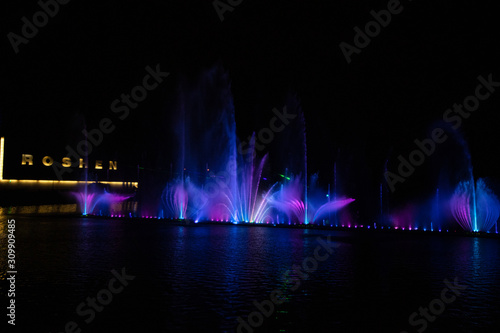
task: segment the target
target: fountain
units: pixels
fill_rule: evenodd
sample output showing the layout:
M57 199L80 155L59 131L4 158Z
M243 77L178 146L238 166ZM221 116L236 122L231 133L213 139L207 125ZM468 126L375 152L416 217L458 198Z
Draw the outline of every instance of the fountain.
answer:
M181 86L177 105L178 117L174 120L175 132L179 148L173 160L180 162L163 191L160 210L164 216L177 219L192 219L196 221L242 222L255 223L269 222L276 223L285 221L284 216L304 224L336 211L354 200L346 199L337 200L337 180L335 174L335 188L333 201L328 196L328 203L320 203L316 199L310 204L309 185L307 174L307 154L305 121L296 98L287 97L286 108L300 114L300 124L301 148L304 153L302 162L293 166L304 173L304 177L294 177L290 183L278 185L279 181L261 182L271 177L263 175L268 159L267 154L260 158L256 155L256 134L252 134L246 141L240 142L237 137L233 103L227 74L217 67L204 73L196 84L185 84ZM284 174L283 179L291 178Z
M490 188L488 188L484 180L480 178L475 185L472 181L463 181L459 183L450 202L450 207L454 218L459 225L466 231L479 232L479 231L488 232L495 226L500 215L500 202ZM497 231L495 227L495 232Z
M317 221L322 217L334 213L354 201L354 199L348 198L337 199L335 197L333 201L327 195L327 202L323 203L321 199L324 195L318 194L319 190L315 190L312 197L310 197L310 208L307 212L306 216L306 205L302 199L302 191L303 187L300 176L292 176L288 182L278 191L269 196L270 205L279 211L285 213L289 219L293 219L297 221L301 224L307 224L306 221L312 223ZM312 182L312 185L316 182Z
M112 205L122 202L133 196L131 195L113 193L109 193L104 189L99 188L96 184L85 184L83 189L78 192L70 192L73 197L77 200L82 215L112 215Z

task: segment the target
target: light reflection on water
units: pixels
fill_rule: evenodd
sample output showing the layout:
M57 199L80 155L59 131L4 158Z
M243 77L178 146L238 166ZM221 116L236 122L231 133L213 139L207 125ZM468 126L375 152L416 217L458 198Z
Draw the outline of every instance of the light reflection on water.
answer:
M295 292L289 292L289 301L279 306L271 317L265 320L262 331L275 332L313 331L317 332L394 331L409 330L408 316L440 295L445 279L452 280L456 277L469 287L434 323L429 324L428 331L484 331L498 323L500 298L500 241L492 239L422 235L367 234L332 231L232 226L172 226L164 221L143 222L96 219L85 219L18 217L16 234L18 261L17 295L19 323L47 331L62 331L66 321L74 320L88 331L175 331L231 331L237 326L236 317L244 318L255 309L253 302L266 300L273 289L288 290L282 279L283 273L312 254L318 243L316 238L329 236L340 245ZM112 276L110 270L123 268L136 277L90 325L85 324L75 311L77 305L106 286ZM1 253L6 253L6 219L4 215L0 221ZM2 272L6 271L6 255L1 255L0 262ZM6 291L3 285L0 293L3 297Z

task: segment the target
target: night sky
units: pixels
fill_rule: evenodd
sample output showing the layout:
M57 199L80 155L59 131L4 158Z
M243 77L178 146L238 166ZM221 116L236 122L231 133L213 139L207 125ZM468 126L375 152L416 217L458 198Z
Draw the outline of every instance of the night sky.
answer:
M242 139L268 125L274 107L281 109L288 94L293 93L300 99L306 125L309 167L309 173L318 172L322 181L327 184L332 177L333 164L337 159L347 182L357 182L351 192L376 191L387 159L389 170L396 172L399 154L407 157L415 147L414 140L428 138L432 129L439 125L445 111L474 93L480 75L500 82L499 11L477 1L402 1L390 21L348 64L339 45L342 41L354 46L355 26L364 31L365 23L374 20L370 12L386 9L389 1L242 1L231 11L224 12L222 22L211 1L117 1L87 2L73 0L59 7L59 11L25 44L19 44L17 55L8 37L9 31L22 36L23 16L32 22L33 16L40 8L36 1L3 1L0 23L3 37L1 71L0 134L8 138L15 137L25 145L42 144L57 156L64 155L64 146L79 141L83 124L94 129L102 118L109 117L116 125L116 130L105 137L101 148L107 154L126 153L131 162L162 154L172 148L173 143L164 140L163 131L171 131L173 107L181 82L195 82L202 72L219 65L228 73L231 84L238 135ZM500 87L458 128L459 134L469 145L476 177L500 178L500 133L498 129L500 93ZM171 74L122 121L110 109L111 102L143 81L147 66L157 66ZM418 169L410 181L400 185L403 193L409 193L424 180L436 178L442 161L450 161L450 149L455 150L451 139Z

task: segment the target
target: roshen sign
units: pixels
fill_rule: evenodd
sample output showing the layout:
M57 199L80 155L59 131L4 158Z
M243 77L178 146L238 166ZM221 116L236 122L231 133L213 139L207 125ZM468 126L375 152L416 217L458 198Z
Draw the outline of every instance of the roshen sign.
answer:
M74 167L78 163L78 168L88 168L88 163L81 157L78 162L73 162L69 157L63 157L61 166L67 168ZM22 154L22 158L21 165L25 165L32 166L34 163L34 159L33 155L29 154ZM54 159L50 156L45 156L41 159L41 163L45 166L50 166L54 163ZM117 170L117 161L109 161L107 165L109 170ZM93 164L95 169L103 169L103 160L96 160L94 164Z

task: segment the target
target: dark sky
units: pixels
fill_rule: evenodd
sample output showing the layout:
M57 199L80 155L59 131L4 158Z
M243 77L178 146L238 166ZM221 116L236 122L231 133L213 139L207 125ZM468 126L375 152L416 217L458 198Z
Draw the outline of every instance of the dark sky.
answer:
M361 176L379 183L385 159L391 169L397 168L397 155L407 156L415 147L413 140L426 138L449 107L475 92L478 76L492 74L494 81L500 81L500 60L498 11L478 1L401 1L401 13L392 15L391 22L347 63L339 46L342 41L353 45L356 25L364 30L365 24L374 19L369 12L387 9L388 1L245 1L225 13L222 22L210 1L105 1L93 2L73 0L61 7L27 44L21 44L16 55L7 35L10 31L21 36L24 15L31 21L40 8L36 1L3 1L0 23L3 37L1 70L0 131L5 136L17 136L62 150L65 144L75 142L83 120L91 129L104 117L117 118L110 110L111 102L143 81L146 66L159 66L171 75L142 102L125 120L116 122L117 130L105 138L104 150L111 151L128 147L154 155L153 147L169 150L169 142L163 142L150 128L170 130L169 118L180 82L194 80L203 71L217 64L228 72L234 101L238 133L242 138L268 124L273 107L282 108L287 93L293 92L300 98L306 122L310 171L318 171L328 179L339 148ZM500 97L497 90L459 127L460 135L468 142L477 176L499 177L500 136L498 128ZM437 150L434 162L425 162L434 168L440 161Z

